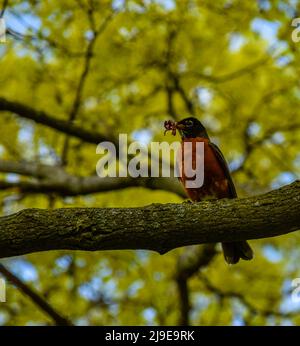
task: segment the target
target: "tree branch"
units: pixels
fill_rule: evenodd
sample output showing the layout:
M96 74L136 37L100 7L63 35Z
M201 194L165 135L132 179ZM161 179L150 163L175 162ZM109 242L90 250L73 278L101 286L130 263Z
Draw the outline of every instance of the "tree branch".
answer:
M183 198L187 198L185 192L177 178L134 178L128 177L124 178L116 177L109 177L101 178L95 175L85 177L69 174L61 166L50 165L27 161L22 161L18 162L2 160L0 158L0 172L7 173L12 173L19 174L23 176L28 176L35 179L28 180L10 181L0 180L0 190L18 189L21 193L55 193L61 196L73 196L84 195L109 191L118 190L131 187L143 187L152 190L162 190L174 193Z
M137 208L75 208L51 210L27 209L11 215L0 218L0 257L6 257L20 255L40 251L56 250L61 249L94 251L101 250L144 249L156 251L162 254L172 249L183 246L207 243L223 242L270 237L288 233L300 229L300 180L292 184L263 195L242 199L206 201L200 203L166 204L154 204L149 206Z
M85 54L84 60L83 69L79 78L78 84L75 92L75 96L73 102L69 115L68 124L73 125L81 106L84 88L90 71L91 61L94 54L93 50L97 40L99 36L105 29L113 16L113 12L108 15L101 24L98 29L96 29L93 15L94 11L93 6L87 11L90 22L93 35L92 39L89 42ZM66 136L63 147L62 156L62 164L65 165L67 164L67 159L70 140L69 136Z
M10 101L0 96L0 111L8 111L16 114L22 117L27 119L32 120L39 124L45 125L60 132L67 134L71 136L76 137L88 143L97 144L103 141L112 141L112 138L107 137L102 134L84 129L82 127L72 124L65 120L54 117L43 111L37 110L16 101Z
M9 0L3 0L3 3L2 8L0 12L0 18L2 18L4 16L6 9L8 5Z
M0 273L9 281L28 297L42 310L50 317L52 318L56 325L66 326L67 325L73 325L70 321L58 313L43 297L27 285L15 275L7 269L4 265L0 264Z
M207 244L204 246L199 246L190 248L181 255L178 259L177 268L177 272L175 278L177 285L178 292L180 305L180 315L178 323L181 326L186 326L190 324L190 316L191 306L189 290L188 284L188 280L200 270L208 265L212 261L214 257L217 253L215 244Z
M201 73L190 72L190 71L184 74L186 76L193 75L198 78L217 84L220 83L224 83L235 79L243 76L249 73L251 73L258 68L259 68L265 65L270 59L271 58L269 54L266 56L264 56L256 61L253 62L234 71L221 75L214 76L212 75L207 75L200 72Z
M214 285L209 281L208 277L201 275L201 281L210 292L216 294L220 298L238 299L248 310L252 315L260 315L264 317L268 317L273 316L283 318L291 318L297 316L299 313L299 311L287 312L282 312L276 309L261 308L257 307L249 300L245 296L245 295L237 291L233 291L223 290Z

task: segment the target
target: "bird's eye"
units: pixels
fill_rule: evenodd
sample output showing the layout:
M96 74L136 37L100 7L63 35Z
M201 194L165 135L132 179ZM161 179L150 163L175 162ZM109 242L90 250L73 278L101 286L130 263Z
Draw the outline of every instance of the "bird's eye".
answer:
M186 121L185 125L188 127L194 126L193 125L193 121L191 120L187 120L189 121Z

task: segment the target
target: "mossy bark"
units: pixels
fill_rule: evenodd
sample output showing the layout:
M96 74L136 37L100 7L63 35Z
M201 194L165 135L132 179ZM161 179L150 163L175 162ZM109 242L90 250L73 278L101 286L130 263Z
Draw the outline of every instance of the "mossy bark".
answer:
M166 204L153 204L149 206L137 208L72 208L51 210L35 209L26 209L14 214L0 218L0 258L19 255L35 252L61 249L94 251L99 250L145 249L164 253L175 248L188 245L243 240L270 237L288 233L300 229L300 182L298 181L290 185L263 195L242 199L207 201L198 203Z

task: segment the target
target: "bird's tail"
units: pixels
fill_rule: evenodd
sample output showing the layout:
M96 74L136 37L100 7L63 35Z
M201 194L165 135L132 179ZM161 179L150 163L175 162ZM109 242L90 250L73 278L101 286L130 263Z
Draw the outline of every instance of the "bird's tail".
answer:
M222 243L222 247L224 256L225 259L228 264L234 264L238 263L240 258L246 260L251 260L253 257L253 252L250 246L247 242L248 241L241 241L239 242L234 242Z

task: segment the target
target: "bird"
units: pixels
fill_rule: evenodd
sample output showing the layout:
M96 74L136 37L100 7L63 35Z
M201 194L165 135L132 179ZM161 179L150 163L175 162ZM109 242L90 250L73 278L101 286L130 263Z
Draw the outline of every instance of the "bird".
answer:
M180 121L176 122L171 120L165 121L165 133L170 130L174 136L177 129L181 136L182 143L180 151L182 156L181 169L181 173L179 179L184 186L187 196L195 203L207 198L217 199L228 198L237 198L237 193L227 164L223 154L216 144L212 143L204 126L196 117L188 117ZM253 259L253 252L247 241L238 241L234 242L224 242L221 244L225 260L228 264L234 264L238 263L240 259L249 260ZM190 188L186 187L186 181L190 179L185 174L184 166L194 167L198 154L198 160L200 155L196 150L196 142L202 142L204 145L204 180L201 187L194 187ZM184 145L186 142L192 142L190 149L186 149L183 155Z

